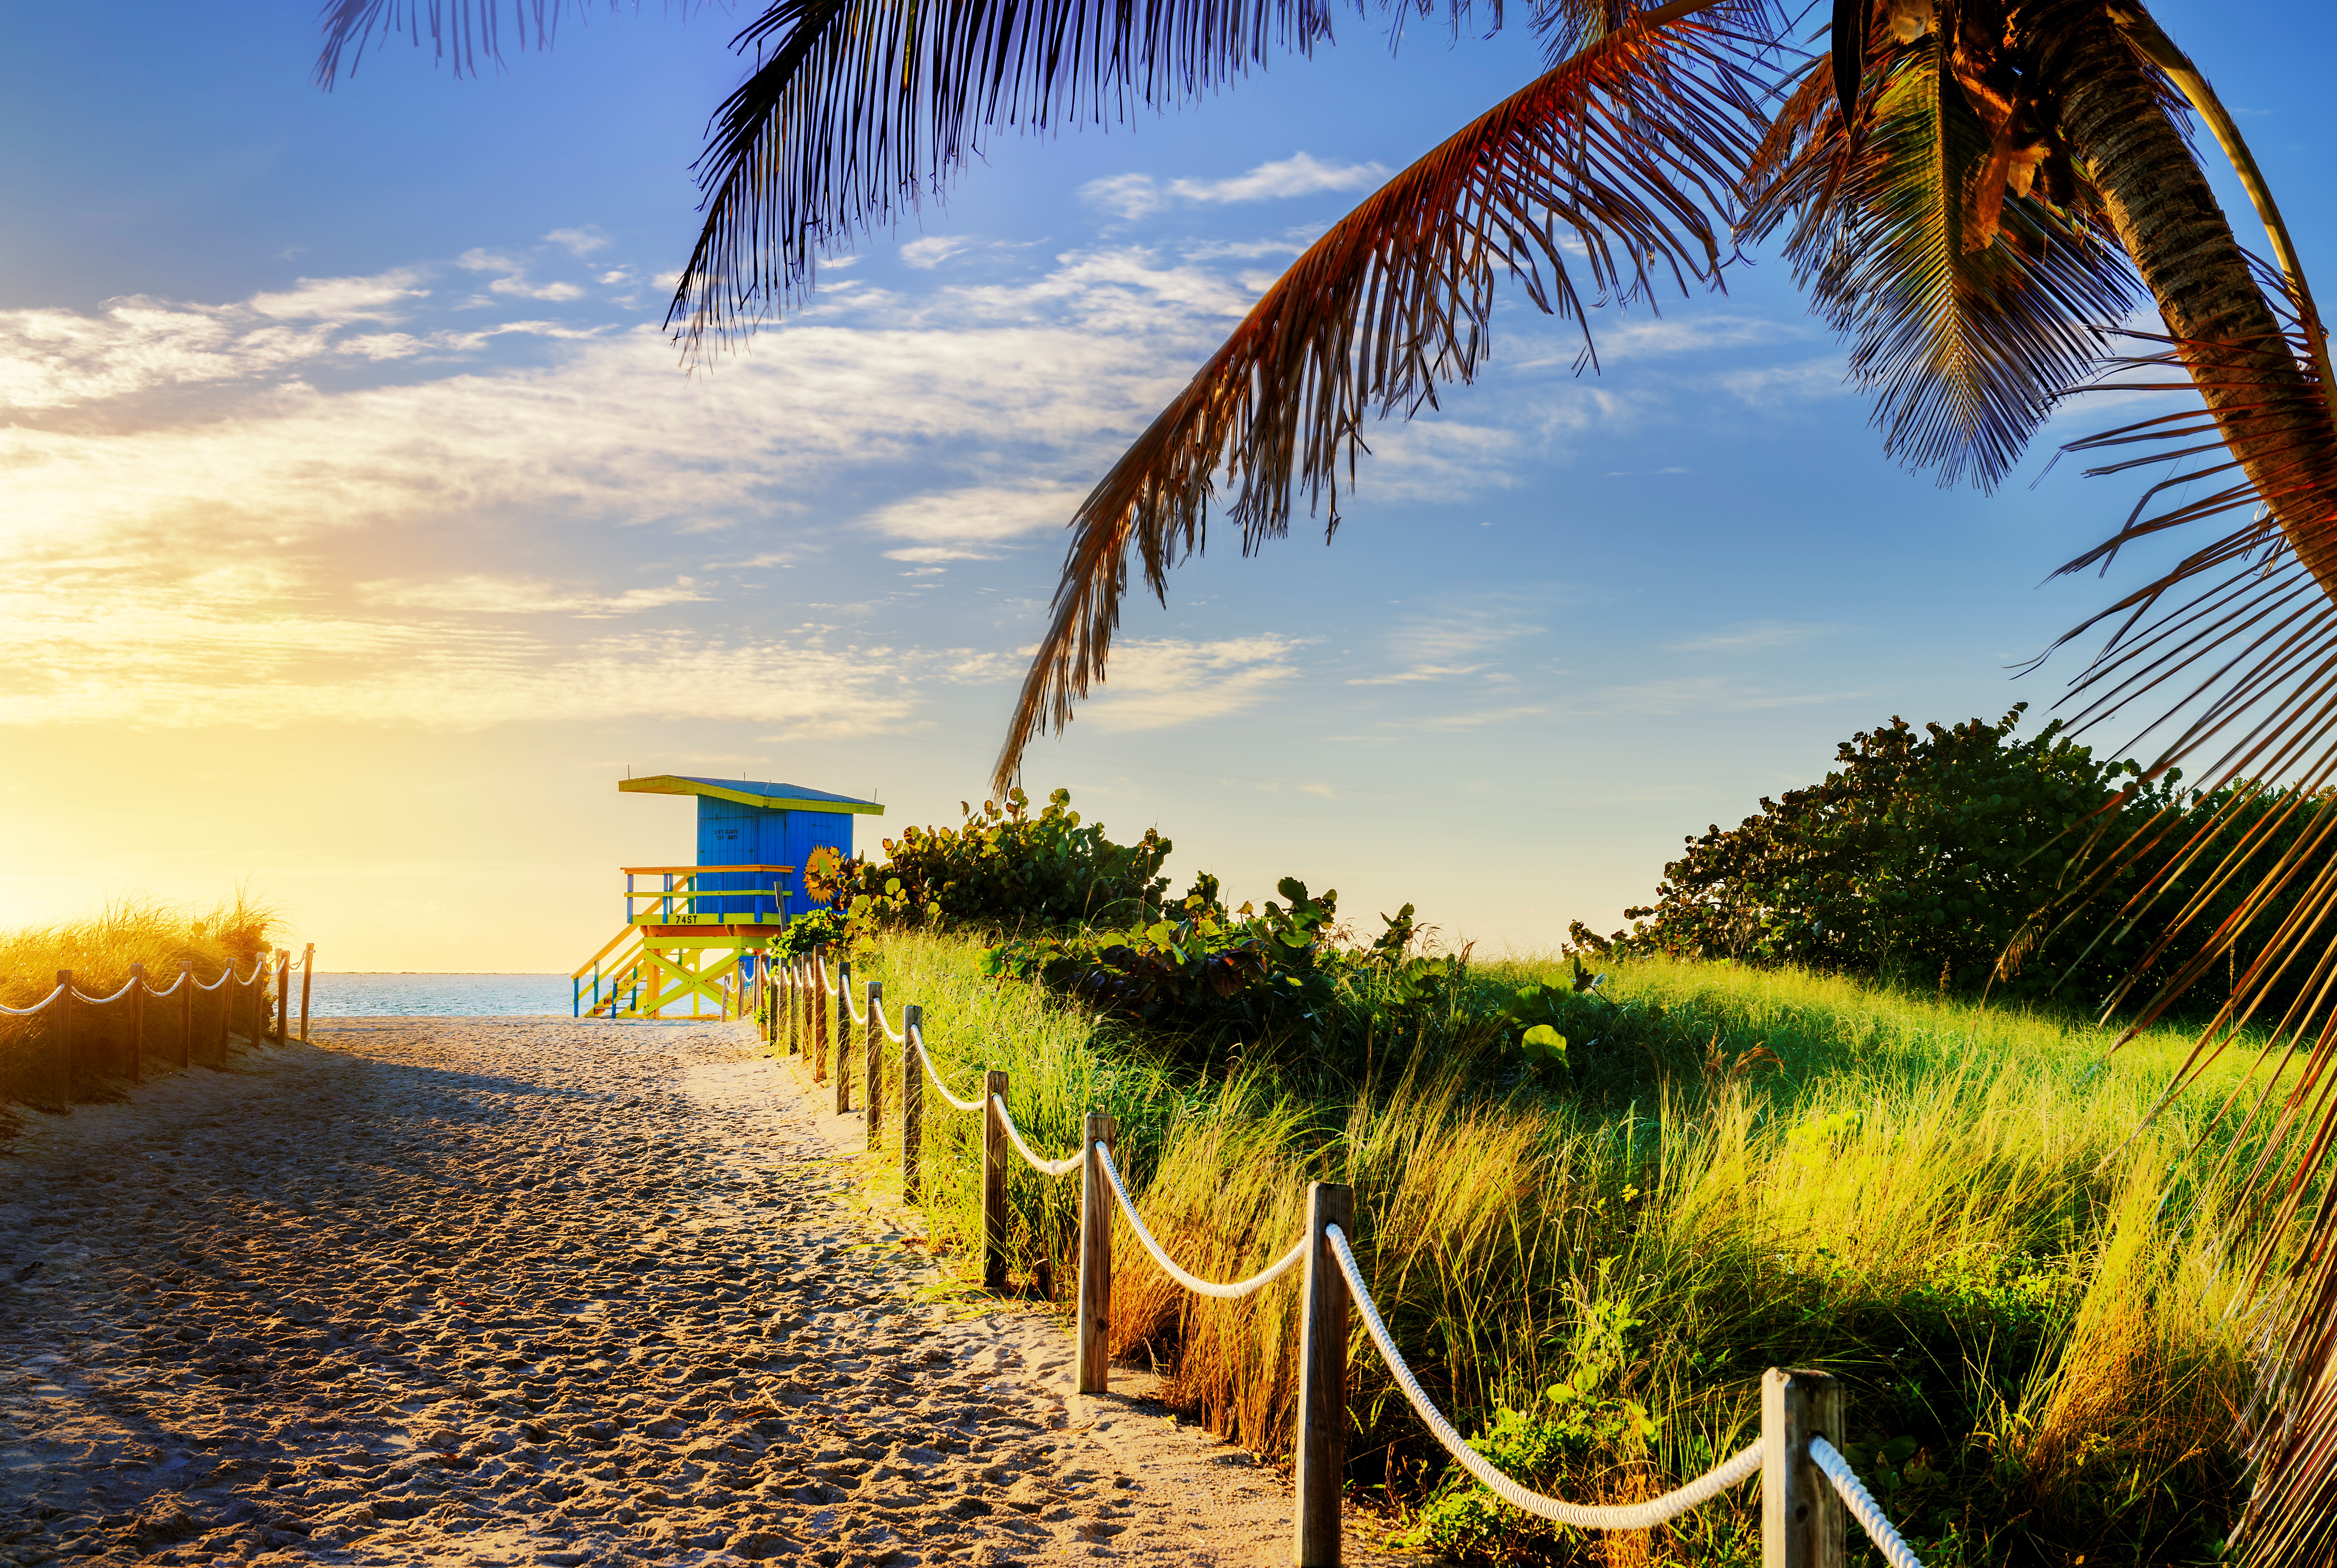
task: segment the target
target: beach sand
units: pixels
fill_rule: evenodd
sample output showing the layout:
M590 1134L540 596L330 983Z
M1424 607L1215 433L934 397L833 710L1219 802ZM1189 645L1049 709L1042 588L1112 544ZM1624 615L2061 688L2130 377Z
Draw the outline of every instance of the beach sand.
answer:
M1122 1370L1104 1399L1071 1394L1072 1339L1049 1314L1022 1307L971 1313L911 1237L845 1203L860 1122L820 1114L799 1065L760 1058L739 1025L583 1025L562 1019L358 1018L318 1021L313 1045L239 1054L230 1071L174 1074L120 1103L30 1119L0 1169L0 1560L464 1564L790 1562L834 1565L1127 1561L1286 1564L1292 1508L1286 1477L1147 1400L1148 1378ZM1351 1536L1347 1560L1385 1562Z

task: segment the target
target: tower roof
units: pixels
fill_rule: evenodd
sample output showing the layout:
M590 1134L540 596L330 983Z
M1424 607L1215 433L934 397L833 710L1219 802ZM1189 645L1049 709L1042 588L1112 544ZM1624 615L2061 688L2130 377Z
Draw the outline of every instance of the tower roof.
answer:
M879 803L782 783L706 778L682 775L663 774L619 781L620 792L711 797L768 810L798 810L862 814L883 814L884 808Z

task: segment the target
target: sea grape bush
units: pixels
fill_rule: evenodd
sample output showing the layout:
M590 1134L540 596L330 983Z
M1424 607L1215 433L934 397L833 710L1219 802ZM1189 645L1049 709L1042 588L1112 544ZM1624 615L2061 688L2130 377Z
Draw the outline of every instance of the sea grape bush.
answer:
M1794 962L1976 988L1989 979L2018 937L2058 901L2072 857L2083 852L2082 825L2139 771L2130 764L2097 760L2052 723L2029 739L2013 740L2025 704L1998 722L1912 727L1902 719L1856 735L1837 749L1838 767L1819 784L1761 802L1761 812L1729 831L1714 826L1666 869L1654 907L1628 911L1629 918L1654 917L1642 940L1662 950L1765 962ZM2174 786L2145 790L2145 806L2165 804Z
M963 803L963 823L957 829L907 827L898 839L885 839L882 863L861 857L847 859L821 874L807 870L805 885L814 897L839 907L865 927L935 921L993 928L1045 928L1082 921L1156 918L1168 882L1157 874L1173 846L1150 828L1132 845L1112 843L1100 822L1086 822L1070 807L1070 791L1057 788L1034 817L1025 793L1019 788L977 810Z
M1091 927L1014 939L988 950L984 972L1043 983L1155 1032L1176 1056L1206 1060L1220 1053L1344 1063L1356 1039L1397 1033L1416 1010L1445 996L1461 968L1458 958L1412 953L1419 934L1412 904L1383 920L1386 929L1370 946L1354 950L1337 943L1336 890L1315 895L1296 878L1283 878L1276 886L1282 901L1228 911L1218 899L1217 879L1204 874L1177 907L1145 925L1123 929Z
M2166 812L2179 819L2199 806L2176 773L2150 782L2135 763L2099 759L2051 722L2028 739L2013 738L2028 705L2018 705L2000 721L1914 726L1899 718L1839 745L1836 769L1818 784L1770 799L1735 829L1711 828L1667 867L1653 906L1627 911L1632 930L1602 939L1576 924L1577 946L1593 950L1654 950L1764 964L1793 962L1970 993L2036 994L2057 990L2090 1004L2143 959L2179 899L2156 903L2157 924L2119 918L2121 907L2157 868L2148 855L2120 870L2114 852L2127 836L2117 828Z
M1835 770L1819 784L1769 800L1735 829L1713 827L1666 869L1655 905L1626 911L1634 927L1603 939L1575 923L1577 948L1596 952L1649 950L1765 964L1790 962L1961 991L2061 998L2095 1006L2131 975L2139 1001L2190 955L2304 828L2306 794L2244 781L2207 795L2182 788L2179 772L2149 781L2135 763L2099 759L2051 722L2030 739L2013 739L2025 703L1997 722L1912 727L1901 719L1841 745ZM2236 933L2234 970L2328 860L2322 849ZM2200 888L2209 895L2184 926L2177 922Z

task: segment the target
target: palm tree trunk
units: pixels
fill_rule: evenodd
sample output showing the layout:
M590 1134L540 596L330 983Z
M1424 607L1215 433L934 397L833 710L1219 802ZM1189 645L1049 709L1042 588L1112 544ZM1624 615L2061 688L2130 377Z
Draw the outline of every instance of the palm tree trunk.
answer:
M2332 431L2322 394L2298 362L2189 146L2126 38L2099 0L2078 0L2039 20L2036 34L2052 39L2036 63L2045 99L2058 107L2058 131L2078 167L2104 197L2114 229L2156 300L2228 446L2269 506L2293 549L2331 599L2337 599L2337 431Z

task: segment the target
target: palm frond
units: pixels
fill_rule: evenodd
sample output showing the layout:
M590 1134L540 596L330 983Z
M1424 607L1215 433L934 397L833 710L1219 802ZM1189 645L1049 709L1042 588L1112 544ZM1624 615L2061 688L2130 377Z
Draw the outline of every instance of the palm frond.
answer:
M1975 193L2004 191L1998 135L1973 111L1954 73L1951 44L1944 31L1902 47L1879 36L1857 135L1845 126L1829 60L1814 63L1773 123L1747 180L1746 238L1764 239L1792 218L1785 251L1819 310L1852 341L1851 375L1876 399L1872 422L1883 432L1885 451L1914 469L1935 469L1943 486L1969 478L1984 490L2001 480L2064 394L2090 377L2108 347L2108 329L2138 298L2138 282L2122 250L2100 233L2089 192L2074 183L2058 206L2041 190L2003 198L1986 231L1977 228Z
M1334 0L945 0L929 5L891 0L778 0L735 41L760 56L757 67L717 111L698 169L705 219L667 317L690 352L794 306L813 287L817 259L944 190L953 170L981 151L984 130L1002 124L1034 131L1126 117L1133 109L1193 98L1264 66L1278 48L1304 54L1330 36Z
M2134 824L2104 815L2095 873L2069 889L2069 910L2081 911L2112 869L2149 854L2163 869L2114 916L2127 925L2179 880L2192 889L2136 972L2176 959L2145 997L2132 979L2107 1005L2134 1003L2128 1034L2160 1018L2211 975L2230 975L2230 987L2166 1093L2176 1094L2254 1031L2254 1094L2234 1093L2223 1107L2233 1146L2261 1150L2244 1178L2263 1196L2258 1273L2287 1257L2288 1326L2283 1342L2269 1348L2249 1434L2256 1477L2244 1534L2251 1563L2322 1563L2337 1539L2337 1339L2328 1315L2337 1305L2337 1190L2323 1166L2337 1140L2337 510L2331 505L2337 439L2308 322L2283 280L2258 266L2257 283L2282 319L2294 376L2264 376L2264 345L2150 339L2157 351L2125 359L2117 385L2194 394L2209 404L2137 421L2074 443L2070 449L2108 454L2097 474L2166 463L2117 534L2062 570L2105 567L2122 549L2185 524L2234 519L2225 531L2069 634L2108 627L2106 646L2071 685L2079 733L2139 707L2146 716L2125 747L2153 746L2160 776L2180 758L2204 759L2206 812L2160 811Z
M1236 492L1230 507L1247 552L1285 531L1296 493L1338 525L1339 468L1364 452L1363 420L1433 404L1438 384L1471 380L1487 352L1489 319L1500 278L1515 277L1541 310L1582 324L1588 304L1643 298L1658 282L1681 289L1718 280L1730 188L1759 133L1767 41L1689 19L1706 5L1686 0L1603 36L1468 126L1370 197L1298 259L1080 505L1048 628L1026 678L996 774L1005 781L1042 722L1060 729L1104 667L1135 550L1148 587L1165 601L1168 569L1201 549L1220 473Z
M581 16L592 8L588 0L510 0L508 34L504 23L505 7L494 0L327 0L322 12L325 40L314 73L318 85L328 91L343 73L353 75L376 34L386 40L404 32L418 45L426 36L439 63L449 63L455 76L477 76L483 65L501 60L506 36L517 48L551 48L562 15L572 10ZM626 0L609 0L611 10L626 8Z

